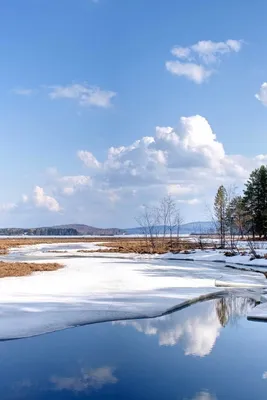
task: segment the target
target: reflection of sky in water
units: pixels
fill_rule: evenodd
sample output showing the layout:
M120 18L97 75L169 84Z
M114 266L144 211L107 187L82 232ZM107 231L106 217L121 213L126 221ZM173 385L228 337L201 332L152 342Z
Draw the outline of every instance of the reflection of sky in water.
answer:
M137 331L142 332L147 335L157 335L159 346L174 346L180 341L184 350L185 355L190 355L205 356L209 354L215 344L217 338L220 334L222 327L228 323L237 322L239 317L247 315L248 311L252 309L254 305L253 301L249 299L239 298L229 298L199 304L193 307L188 308L186 312L179 312L160 318L148 320L130 321L114 322L114 324L119 324L123 326L133 326Z
M95 389L97 390L102 389L105 385L109 384L113 384L117 383L118 379L114 375L114 369L110 367L101 367L94 369L81 369L80 375L73 377L61 377L53 376L50 381L54 386L55 390L67 390L75 392L82 392Z
M0 343L0 399L54 400L83 399L130 399L221 400L266 400L267 386L267 348L266 344L267 325L248 321L244 318L240 317L251 304L241 299L226 299L198 304L166 317L148 320L128 321L124 323L106 323L77 328L33 338Z

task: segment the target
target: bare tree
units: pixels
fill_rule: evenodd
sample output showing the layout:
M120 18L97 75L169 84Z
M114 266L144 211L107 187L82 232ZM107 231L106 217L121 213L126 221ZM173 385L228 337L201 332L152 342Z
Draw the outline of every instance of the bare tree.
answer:
M179 208L177 208L176 211L176 243L178 247L180 243L180 237L181 225L183 224L184 220L180 212Z
M180 212L175 202L171 196L165 196L161 201L158 207L152 207L144 206L143 211L136 219L137 222L141 228L142 232L146 239L147 249L150 245L152 253L156 251L157 245L161 243L163 250L167 244L166 240L168 237L168 244L172 250L173 246L173 239L176 232L177 241L179 238L180 230L182 219ZM160 241L159 236L160 231L163 231L162 238Z
M170 211L171 205L171 199L168 195L161 200L159 207L159 213L160 223L162 226L162 231L163 229L162 236L162 244L166 243L165 242L165 240L168 230L169 221L171 210Z
M255 258L260 258L260 255L256 252L255 245L255 241L250 238L248 234L247 239L247 244L254 259Z
M145 236L147 245L148 248L149 243L150 244L152 252L154 252L156 248L156 240L158 236L159 230L159 214L158 209L153 207L153 208L147 206L143 206L143 211L136 219L137 222L141 228L142 231Z
M180 230L182 222L182 219L180 211L174 199L170 196L165 196L162 200L160 204L159 211L160 218L163 228L163 242L164 244L167 234L170 241L170 246L172 250L173 244L175 233L176 235L176 241L178 244L180 234Z

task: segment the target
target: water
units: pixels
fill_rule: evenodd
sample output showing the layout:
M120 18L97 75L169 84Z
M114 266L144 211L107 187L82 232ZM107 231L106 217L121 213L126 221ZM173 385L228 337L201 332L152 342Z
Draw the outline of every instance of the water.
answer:
M235 400L266 400L267 392L267 325L246 320L245 313L256 304L252 300L231 298L200 303L166 317L157 319L98 324L71 329L28 339L0 342L0 400L13 399L41 400L96 399L140 399Z

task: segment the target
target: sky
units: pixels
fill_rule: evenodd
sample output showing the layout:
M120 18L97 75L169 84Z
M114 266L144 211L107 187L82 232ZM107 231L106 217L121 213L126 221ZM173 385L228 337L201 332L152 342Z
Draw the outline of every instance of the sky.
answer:
M136 225L135 218L142 210L144 205L156 205L165 195L171 195L178 205L185 222L207 220L214 196L219 185L236 185L240 193L251 171L267 161L266 137L267 127L267 1L214 0L2 0L0 18L0 45L1 51L0 74L0 177L2 184L0 195L0 227L31 227L67 223L82 223L102 227L130 227Z

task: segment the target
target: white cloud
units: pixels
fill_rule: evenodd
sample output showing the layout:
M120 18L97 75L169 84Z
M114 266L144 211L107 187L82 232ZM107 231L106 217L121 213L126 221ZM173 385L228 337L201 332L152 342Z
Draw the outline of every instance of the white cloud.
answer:
M77 152L77 154L78 156L85 165L90 168L99 168L101 167L101 163L98 162L96 158L95 158L91 152L81 150Z
M90 186L92 185L92 181L90 176L79 175L77 176L64 176L60 178L59 177L59 182L61 182L63 186L63 192L68 195L70 195L74 193L81 188L85 187Z
M119 381L114 375L114 368L108 367L102 367L94 369L85 370L87 369L82 369L80 374L76 377L59 377L55 376L50 379L51 383L54 385L54 389L59 391L64 390L72 391L77 393L92 390L100 390L103 386L111 384L115 384Z
M15 203L9 202L11 203L6 203L0 204L0 212L8 212L16 208L17 206L17 204Z
M168 186L168 194L172 196L179 196L189 194L193 192L194 188L192 185L183 186L179 184L171 184L169 185Z
M49 95L51 99L71 99L75 100L82 106L93 106L105 108L111 106L111 100L116 96L116 92L103 90L96 86L89 86L86 84L71 84L73 85L61 86L59 85L50 87L51 91L50 91Z
M261 86L258 94L255 95L256 98L265 106L267 106L267 82L264 82Z
M171 50L172 54L180 60L168 61L165 64L167 70L173 74L179 76L183 76L190 80L191 80L198 84L202 83L210 77L216 70L209 68L206 65L214 64L219 62L224 54L234 52L240 52L243 42L240 40L234 40L230 39L224 42L213 42L210 40L204 41L200 41L188 47L174 46Z
M267 371L265 371L262 376L262 379L267 379Z
M166 69L173 74L179 76L184 76L189 79L199 84L203 83L213 72L213 71L206 68L204 66L193 63L182 63L179 61L167 61L166 64Z
M183 47L175 46L171 49L171 53L176 57L182 59L188 59L190 58L191 50L189 47Z
M242 41L238 40L228 40L225 42L213 42L209 40L207 41L200 41L192 46L191 45L191 50L194 52L207 64L213 63L219 60L221 55L232 52L240 52L242 45Z
M60 206L57 200L54 198L45 194L44 189L38 186L36 186L34 190L34 194L33 199L36 206L41 208L45 208L49 210L49 211L56 212L60 211Z
M53 224L56 217L59 224L71 219L81 223L85 221L93 225L126 227L136 223L134 218L138 215L142 204L155 205L164 195L171 194L177 202L184 220L191 221L210 218L206 210L208 205L212 205L214 196L218 186L222 184L226 185L235 184L241 189L252 170L267 162L267 154L261 154L251 158L238 155L230 155L226 154L222 143L218 140L207 119L198 115L181 118L177 127L156 127L153 136L145 136L123 146L109 148L101 161L97 160L94 154L88 150L78 151L77 156L88 169L89 173L82 175L77 174L62 176L55 168L46 170L46 181L39 184L38 195L29 195L27 201L22 199L15 211L19 219L19 210L37 221L41 218L46 223L44 218L50 219L49 214L39 213L39 208L57 211L61 209L61 213L53 214Z
M30 96L34 94L35 92L35 90L27 88L16 88L12 90L13 93L18 95L25 96Z

